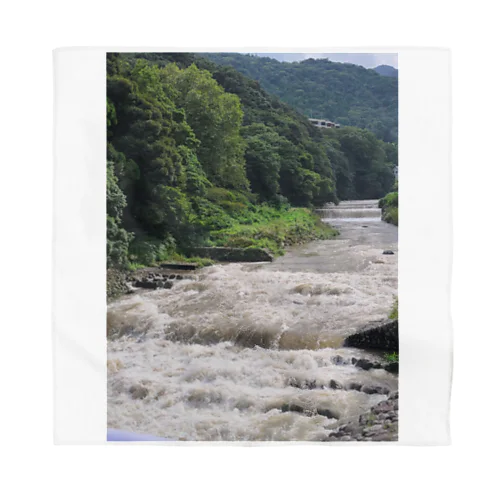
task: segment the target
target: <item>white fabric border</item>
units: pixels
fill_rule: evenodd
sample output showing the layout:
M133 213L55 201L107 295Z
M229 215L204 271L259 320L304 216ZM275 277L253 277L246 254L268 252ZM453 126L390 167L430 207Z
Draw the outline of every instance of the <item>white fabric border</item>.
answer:
M54 131L55 141L53 287L54 401L54 439L57 444L106 442L106 278L105 162L106 158L105 55L107 51L227 51L231 49L129 48L67 48L54 51L55 87ZM452 362L450 303L451 250L450 79L450 51L437 49L372 48L319 48L314 52L399 52L399 177L400 195L399 260L400 365L400 444L436 445L449 444L449 410ZM285 50L268 48L268 52L301 52L297 48ZM263 48L239 50L243 52L263 52ZM161 444L189 445L194 443L166 443Z

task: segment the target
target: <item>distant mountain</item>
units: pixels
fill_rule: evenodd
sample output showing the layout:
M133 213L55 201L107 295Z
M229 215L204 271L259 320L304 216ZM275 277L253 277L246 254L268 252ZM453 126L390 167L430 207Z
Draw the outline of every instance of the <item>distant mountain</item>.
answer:
M280 62L273 58L235 53L208 53L202 55L219 64L230 66L247 76L258 81L264 90L279 97L283 101L308 117L326 119L347 126L354 126L370 130L379 138L388 142L396 142L398 131L398 83L396 78L387 78L374 71L354 64L333 62L327 59L308 59L298 62Z
M391 66L385 65L380 65L372 69L382 76L391 77L398 77L398 70L395 68Z

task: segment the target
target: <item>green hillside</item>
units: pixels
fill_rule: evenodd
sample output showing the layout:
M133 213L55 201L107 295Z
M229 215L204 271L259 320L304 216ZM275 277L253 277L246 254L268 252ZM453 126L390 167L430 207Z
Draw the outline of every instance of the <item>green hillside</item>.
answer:
M368 129L385 142L397 142L398 132L398 78L387 78L376 71L352 64L332 62L326 59L309 59L299 62L280 62L272 58L232 53L211 53L203 55L218 64L231 66L248 77L257 80L266 91L277 96L308 117L322 118L347 125Z
M323 131L311 125L307 118L262 89L259 83L246 77L231 67L223 67L194 54L156 53L127 54L109 53L107 59L107 125L108 147L107 180L108 266L124 267L131 263L146 264L161 260L189 248L203 245L254 246L280 252L283 245L331 235L332 230L322 226L310 208L341 199L380 198L390 191L394 181L392 169L397 162L397 147L377 139L371 132L352 127Z

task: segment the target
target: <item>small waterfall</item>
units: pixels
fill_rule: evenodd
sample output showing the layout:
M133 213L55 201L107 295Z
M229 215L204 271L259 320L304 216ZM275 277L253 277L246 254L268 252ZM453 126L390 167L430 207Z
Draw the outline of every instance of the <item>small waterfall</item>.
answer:
M375 221L381 220L381 210L378 206L378 200L358 200L354 201L348 201L340 202L339 205L332 204L327 204L324 208L315 210L321 218L326 220L330 219L353 220L361 219Z

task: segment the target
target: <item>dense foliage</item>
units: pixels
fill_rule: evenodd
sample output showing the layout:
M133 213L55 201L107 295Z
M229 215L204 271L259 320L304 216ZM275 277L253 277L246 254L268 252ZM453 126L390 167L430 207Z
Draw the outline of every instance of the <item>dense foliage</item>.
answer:
M107 58L108 177L107 182L108 266L147 264L166 259L190 247L204 245L260 246L279 252L283 245L329 234L308 208L344 198L383 197L393 183L392 168L398 159L395 145L385 144L368 131L350 127L324 132L312 126L306 118L277 98L266 93L258 84L230 67L222 67L193 54L158 53L138 54L110 54ZM305 208L295 211L290 205Z
M382 76L391 77L398 77L398 70L395 68L391 66L387 65L380 65L372 69Z
M379 206L382 210L382 219L387 222L398 226L398 191L396 191L389 193L383 198L379 202ZM397 190L397 183L395 187Z
M332 62L327 59L309 59L299 62L280 62L273 58L233 53L213 53L205 55L219 64L231 66L245 75L258 81L265 90L275 95L305 115L310 117L327 119L341 124L365 128L373 132L380 139L390 142L398 141L398 88L397 69L390 73L396 78L386 78L388 67L379 67L379 71L368 69L358 65Z

